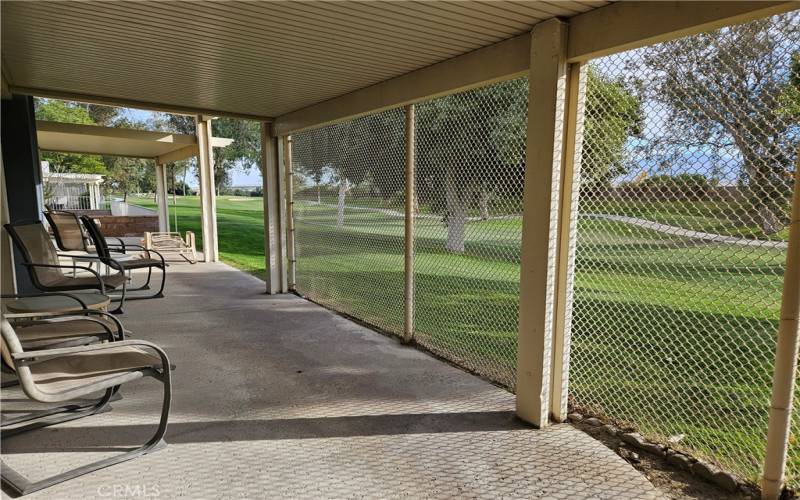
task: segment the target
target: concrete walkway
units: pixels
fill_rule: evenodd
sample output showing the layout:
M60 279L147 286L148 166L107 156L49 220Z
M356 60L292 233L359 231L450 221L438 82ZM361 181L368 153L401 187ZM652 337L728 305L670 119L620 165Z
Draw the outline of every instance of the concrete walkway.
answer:
M132 302L121 319L136 336L164 346L175 364L173 408L166 449L71 481L26 497L31 498L355 498L475 498L653 498L659 495L650 483L618 456L587 435L564 423L539 432L513 418L513 395L460 370L291 295L264 296L262 282L222 264L177 264L170 266L166 299ZM3 459L19 472L35 480L141 443L157 420L160 384L146 379L125 386L111 412L8 439L3 444ZM3 412L31 406L17 390L3 390Z

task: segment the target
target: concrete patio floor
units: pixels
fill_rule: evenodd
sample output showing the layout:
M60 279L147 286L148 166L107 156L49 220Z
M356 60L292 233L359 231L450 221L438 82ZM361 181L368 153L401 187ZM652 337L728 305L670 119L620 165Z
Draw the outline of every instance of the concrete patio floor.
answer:
M608 448L566 423L537 431L515 420L513 395L411 347L363 327L293 295L264 296L263 282L223 264L175 264L170 267L165 299L131 302L121 319L134 336L161 344L175 365L173 403L166 449L36 493L25 498L300 498L454 498L654 498L660 496L648 480ZM113 411L5 440L2 458L17 471L35 480L113 454L146 440L157 421L161 384L146 378L123 387L123 400L112 403ZM2 390L4 411L30 406L18 390Z

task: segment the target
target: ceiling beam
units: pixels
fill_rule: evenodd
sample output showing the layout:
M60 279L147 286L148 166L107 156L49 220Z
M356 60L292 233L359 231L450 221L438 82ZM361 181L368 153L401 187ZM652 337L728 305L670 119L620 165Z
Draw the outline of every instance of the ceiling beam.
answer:
M527 33L379 83L281 116L275 119L273 132L282 135L391 108L416 102L438 96L465 90L525 74L529 65L530 35Z
M360 116L457 92L527 74L530 62L530 34L526 33L504 41L314 105L276 117L273 130L279 136L342 121ZM717 1L683 2L677 1L657 2L619 2L570 18L568 56L570 62L580 61L718 28L800 8L800 2L772 1Z
M178 150L173 151L157 157L155 159L156 164L160 165L164 165L172 163L196 156L198 153L198 147L196 143Z
M132 99L126 99L104 96L91 95L36 88L15 86L12 81L9 88L12 94L32 95L31 96L75 101L84 103L97 104L162 112L183 115L211 115L217 117L225 117L264 122L272 122L274 118L255 115L230 112L209 109L149 102Z
M578 62L715 29L793 10L800 7L800 2L774 1L667 1L650 1L646 2L619 2L570 18L568 62Z

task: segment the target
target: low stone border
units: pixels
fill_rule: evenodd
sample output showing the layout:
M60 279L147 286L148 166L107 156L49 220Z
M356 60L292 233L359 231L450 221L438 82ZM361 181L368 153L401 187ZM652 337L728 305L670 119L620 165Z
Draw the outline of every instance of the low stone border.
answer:
M639 461L638 451L661 457L669 464L681 470L686 471L731 493L738 492L751 495L754 493L752 486L739 480L733 475L720 469L714 465L699 460L683 452L675 450L663 444L648 441L641 434L634 432L628 432L598 418L591 416L584 416L579 413L570 413L567 418L569 422L585 424L601 428L608 434L619 439L621 444L616 451L622 458L634 463Z

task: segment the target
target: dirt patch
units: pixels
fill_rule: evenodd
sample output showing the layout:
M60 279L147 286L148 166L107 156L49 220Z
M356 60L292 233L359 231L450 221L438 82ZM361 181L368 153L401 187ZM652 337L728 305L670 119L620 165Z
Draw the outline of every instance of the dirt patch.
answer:
M587 433L614 451L649 479L651 483L663 493L666 499L700 499L705 500L728 499L760 499L756 491L746 492L729 493L714 485L687 471L680 470L668 463L664 457L653 455L634 448L624 443L619 437L611 435L601 426L595 426L581 422L574 422L570 424Z

